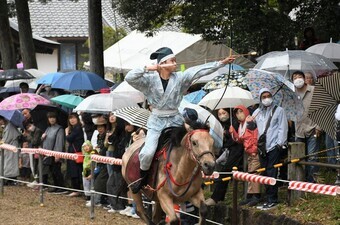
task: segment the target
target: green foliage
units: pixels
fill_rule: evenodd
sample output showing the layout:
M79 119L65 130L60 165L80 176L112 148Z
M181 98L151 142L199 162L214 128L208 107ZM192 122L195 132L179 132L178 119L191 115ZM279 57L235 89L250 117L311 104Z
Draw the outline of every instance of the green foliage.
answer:
M304 28L307 26L313 25L322 39L332 38L338 41L340 32L339 19L340 9L339 0L260 0L256 1L250 0L177 0L115 0L115 5L123 16L127 20L133 29L137 29L143 32L154 32L160 27L168 23L176 22L185 32L197 34L202 34L204 39L227 44L239 52L244 53L254 50L263 53L276 50L295 49L294 38L302 36ZM294 21L287 15L295 8L300 9L296 16L296 21Z
M126 31L122 28L118 28L115 30L108 26L104 26L103 29L103 34L104 50L105 50L114 44L127 35Z

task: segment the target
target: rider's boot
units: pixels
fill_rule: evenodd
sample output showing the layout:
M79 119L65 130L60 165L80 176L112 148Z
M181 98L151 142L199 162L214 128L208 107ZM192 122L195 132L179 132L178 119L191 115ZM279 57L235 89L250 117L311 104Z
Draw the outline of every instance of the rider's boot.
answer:
M142 188L143 187L147 185L149 171L147 169L146 171L141 169L140 170L140 179L139 179L135 182L131 184L130 184L129 188L130 187L133 194L135 194L139 192Z

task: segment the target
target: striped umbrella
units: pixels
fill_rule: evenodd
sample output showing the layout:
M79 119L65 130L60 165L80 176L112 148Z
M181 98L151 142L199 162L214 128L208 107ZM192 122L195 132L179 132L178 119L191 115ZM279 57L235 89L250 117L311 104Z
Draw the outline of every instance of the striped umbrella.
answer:
M330 76L319 78L316 82L311 104L309 108L308 115L311 119L313 121L321 127L326 133L332 137L336 136L335 135L335 117L334 117L336 110L337 106L340 101L340 73L337 72Z
M147 121L151 113L151 112L143 108L135 107L126 107L117 110L113 112L115 116L116 116L125 120L131 124L132 125L143 128L147 129Z

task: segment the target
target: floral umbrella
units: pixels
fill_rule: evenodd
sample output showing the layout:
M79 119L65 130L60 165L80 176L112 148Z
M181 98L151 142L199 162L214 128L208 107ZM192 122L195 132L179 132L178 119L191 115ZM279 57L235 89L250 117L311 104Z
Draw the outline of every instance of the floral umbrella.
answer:
M19 94L13 95L3 100L0 104L0 110L8 110L23 109L28 108L32 109L33 108L39 104L46 105L50 104L50 101L46 99L39 95L31 93L23 93Z
M302 102L298 97L294 91L294 87L292 83L285 79L281 74L269 72L263 70L253 69L248 72L245 78L245 82L246 82L249 89L255 100L259 100L259 90L263 88L267 88L272 91L274 103L275 104L285 109L288 120L297 121L303 115L304 109Z
M229 83L229 85L227 86L236 87L236 86L245 89L247 89L246 83L244 82L244 78L247 73L247 71L243 71L239 70L241 71L231 71L230 75L227 74L229 73L225 73L217 76L206 84L203 88L204 90L209 91L218 89L223 88ZM228 75L229 77L229 82L228 79Z

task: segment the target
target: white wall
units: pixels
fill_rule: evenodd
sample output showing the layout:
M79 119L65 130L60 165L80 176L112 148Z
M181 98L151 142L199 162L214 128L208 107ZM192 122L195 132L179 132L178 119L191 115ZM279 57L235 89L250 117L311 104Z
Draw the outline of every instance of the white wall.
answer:
M38 66L38 70L46 73L57 72L58 66L58 50L54 50L53 54L46 54L36 53L36 58Z

